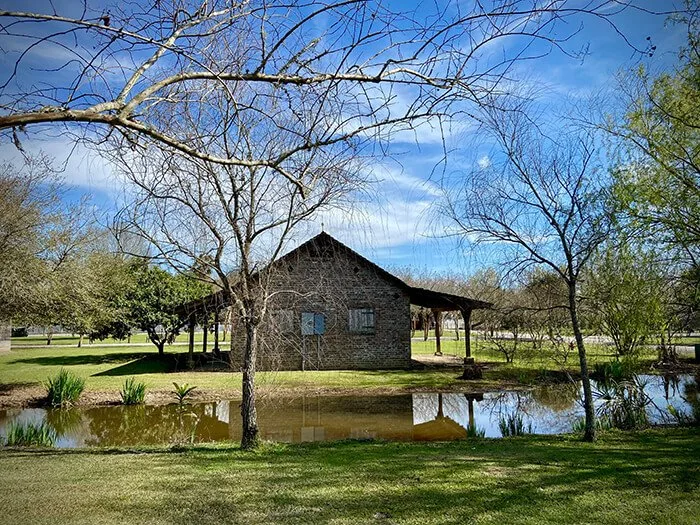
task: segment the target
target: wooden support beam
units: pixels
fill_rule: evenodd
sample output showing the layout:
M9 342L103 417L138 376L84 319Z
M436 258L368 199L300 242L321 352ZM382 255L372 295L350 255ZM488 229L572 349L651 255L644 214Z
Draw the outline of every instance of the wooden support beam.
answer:
M202 352L205 353L207 352L208 338L208 328L209 328L207 324L204 324L203 329L203 337L202 348Z
M220 352L218 342L219 344L219 325L220 321L219 316L219 310L218 307L215 311L215 316L214 323L215 321L214 332L214 343L213 352L218 354L219 350Z
M442 356L441 347L441 316L442 318L441 311L433 310L433 314L435 322L436 351L435 354L437 356Z
M461 312L464 321L465 331L465 364L474 364L474 359L471 354L471 319L472 309L462 309Z
M188 354L189 352L188 358L189 366L192 367L194 366L193 351L194 353L194 337L195 323L194 316L191 316L189 322L189 337Z

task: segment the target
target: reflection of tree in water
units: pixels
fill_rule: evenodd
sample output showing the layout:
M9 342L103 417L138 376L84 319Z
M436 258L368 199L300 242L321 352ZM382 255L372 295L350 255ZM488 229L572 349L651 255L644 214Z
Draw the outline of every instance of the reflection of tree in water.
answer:
M580 392L579 385L575 383L564 383L566 384L548 385L540 386L531 391L532 400L541 406L549 409L554 412L561 412L570 411L580 399Z
M661 376L663 383L664 397L667 401L676 396L680 394L681 379L678 375L674 374L665 374Z
M683 400L690 405L691 409L692 417L696 425L700 423L700 373L696 373L693 379L684 382L683 389Z
M89 445L97 445L124 446L140 444L148 444L169 443L177 436L183 432L182 425L192 425L191 421L180 416L177 405L152 406L136 405L137 406L100 408L88 410L86 415L90 421L89 425L91 436L85 442ZM203 412L204 406L190 406L193 412ZM184 432L190 432L189 428Z
M80 409L74 408L57 408L55 409L48 409L45 417L47 422L56 432L59 437L63 437L74 433L80 429L83 424L83 413Z
M420 424L414 426L413 431L413 439L420 441L445 440L462 439L467 437L466 429L450 417L445 416L445 404L446 400L440 392L437 396L437 411L432 419ZM456 399L453 397L448 399Z
M579 408L580 396L578 385L573 383L541 386L529 391L500 392L486 395L481 406L489 412L491 421L496 422L502 419L507 420L520 417L527 423L532 423L536 432L551 433L557 433L570 430L576 418L576 414Z

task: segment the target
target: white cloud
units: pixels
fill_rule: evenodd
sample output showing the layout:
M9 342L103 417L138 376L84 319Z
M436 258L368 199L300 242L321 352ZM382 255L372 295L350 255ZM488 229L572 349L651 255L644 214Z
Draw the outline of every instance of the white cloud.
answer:
M489 156L488 155L484 155L478 159L477 164L481 169L486 169L491 166L491 160Z
M98 191L112 194L116 197L122 186L109 163L97 153L85 147L70 140L57 137L43 140L32 138L26 140L19 136L26 154L32 155L43 153L54 159L56 168L62 168L62 175L66 185L90 191ZM0 158L18 165L22 162L22 154L13 144L5 143L0 145Z

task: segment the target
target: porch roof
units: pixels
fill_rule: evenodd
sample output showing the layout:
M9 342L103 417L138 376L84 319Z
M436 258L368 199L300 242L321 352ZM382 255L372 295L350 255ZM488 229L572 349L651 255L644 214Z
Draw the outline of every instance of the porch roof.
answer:
M461 311L479 309L487 309L491 307L492 303L481 301L458 295L416 287L409 287L409 295L411 304L437 311Z

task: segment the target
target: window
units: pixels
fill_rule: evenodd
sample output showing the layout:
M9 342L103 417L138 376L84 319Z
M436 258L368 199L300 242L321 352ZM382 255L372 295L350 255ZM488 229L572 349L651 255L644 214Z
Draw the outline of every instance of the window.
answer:
M293 310L286 309L284 310L280 310L273 313L272 318L273 326L281 333L289 333L294 331L294 314Z
M374 333L375 329L375 313L373 308L362 308L358 309L349 309L349 331L359 333Z
M325 315L321 313L306 312L302 312L301 317L301 335L323 335L325 332Z

